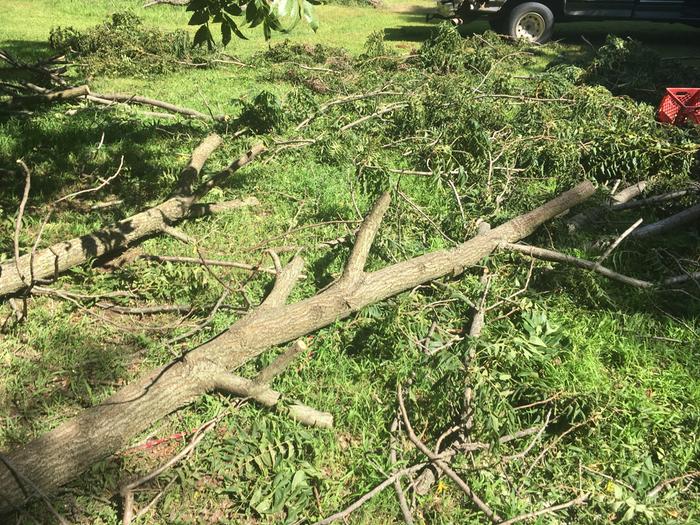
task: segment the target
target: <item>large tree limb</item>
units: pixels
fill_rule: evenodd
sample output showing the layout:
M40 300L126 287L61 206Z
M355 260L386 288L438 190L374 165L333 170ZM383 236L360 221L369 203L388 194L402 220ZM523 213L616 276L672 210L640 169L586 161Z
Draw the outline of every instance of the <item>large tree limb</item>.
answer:
M60 91L48 92L44 94L40 94L25 96L16 96L11 99L11 104L16 105L30 105L62 101L89 95L89 89L87 85L83 85L78 87L68 88Z
M217 135L213 134L206 138L194 151L190 162L181 174L177 189L167 201L96 232L56 244L32 254L25 254L17 259L0 265L0 296L16 292L29 285L24 277L30 275L36 280L55 278L63 271L83 263L88 260L123 248L145 237L167 231L173 223L189 217L193 205L209 191L239 169L247 164L266 149L262 146L257 146L234 162L224 171L212 177L195 188L193 181L198 178L204 163L223 140Z
M295 303L275 305L257 311L239 320L227 330L166 366L159 368L120 390L100 404L84 411L51 431L8 454L13 464L47 494L76 477L91 465L127 445L132 438L147 429L154 422L219 386L220 374L233 371L271 347L292 341L346 317L366 306L380 301L424 283L444 276L461 273L465 267L472 265L493 252L501 242L515 242L531 234L542 224L590 197L594 190L591 182L584 182L535 210L513 219L488 233L465 242L452 249L434 252L392 265L349 281L341 280L317 295ZM22 504L28 499L12 473L0 465L0 513Z

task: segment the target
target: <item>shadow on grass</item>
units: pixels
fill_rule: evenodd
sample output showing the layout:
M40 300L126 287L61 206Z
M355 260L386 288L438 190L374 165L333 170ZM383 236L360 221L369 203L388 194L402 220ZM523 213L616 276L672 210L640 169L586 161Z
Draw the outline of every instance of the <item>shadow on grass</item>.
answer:
M5 448L12 444L27 442L32 434L41 429L39 422L52 414L64 412L70 406L72 410L91 406L127 378L127 363L135 348L128 342L116 345L107 345L92 336L89 330L82 330L73 325L69 317L53 324L51 329L46 329L48 322L43 312L30 310L30 325L22 328L32 335L36 345L33 350L16 354L7 366L6 377L12 377L6 392L7 405L3 411L13 423L7 425L3 433L7 442Z
M103 180L116 172L123 156L123 167L120 175L101 191L87 194L61 204L58 212L69 211L82 214L88 222L90 217L106 225L141 210L167 197L180 170L185 166L190 154L197 144L210 130L202 123L186 121L163 123L150 120L134 118L108 110L87 108L72 116L65 115L66 106L52 106L48 111L28 117L13 117L0 124L3 140L0 144L0 169L4 170L0 187L0 215L8 219L14 216L24 187L24 178L17 170L16 159L23 159L32 171L31 189L27 212L28 216L40 221L45 211L35 210L55 201L59 196L97 186ZM123 201L118 207L108 210L91 210L92 203L105 199ZM8 251L10 240L4 238L0 243L0 251ZM233 177L231 183L237 185L243 181L240 177Z
M568 44L588 45L583 38L597 46L603 44L607 35L613 34L622 37L629 37L639 41L653 49L663 56L668 56L681 54L700 58L700 29L681 24L620 21L622 22L601 21L603 22L573 22L556 24L553 39Z
M2 40L0 43L0 49L7 52L13 57L23 62L34 62L50 56L56 55L56 51L49 45L48 41L18 40Z

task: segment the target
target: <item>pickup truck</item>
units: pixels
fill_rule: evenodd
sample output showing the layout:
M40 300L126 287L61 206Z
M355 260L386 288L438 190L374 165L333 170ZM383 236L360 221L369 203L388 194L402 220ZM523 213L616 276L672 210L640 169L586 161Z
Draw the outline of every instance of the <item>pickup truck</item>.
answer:
M700 27L700 0L540 0L536 1L520 0L438 0L438 16L450 20L457 25L482 16L487 16L492 29L499 33L537 43L544 43L551 39L555 21L618 20L658 21L663 22L679 22ZM700 47L700 37L697 42Z

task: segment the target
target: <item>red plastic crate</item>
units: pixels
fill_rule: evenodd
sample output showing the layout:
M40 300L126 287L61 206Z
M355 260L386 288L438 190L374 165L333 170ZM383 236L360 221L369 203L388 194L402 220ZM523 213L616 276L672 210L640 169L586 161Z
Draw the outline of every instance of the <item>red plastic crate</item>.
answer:
M658 109L657 118L660 122L676 125L680 125L688 121L692 122L696 124L700 124L700 88L667 88L666 93L661 102Z

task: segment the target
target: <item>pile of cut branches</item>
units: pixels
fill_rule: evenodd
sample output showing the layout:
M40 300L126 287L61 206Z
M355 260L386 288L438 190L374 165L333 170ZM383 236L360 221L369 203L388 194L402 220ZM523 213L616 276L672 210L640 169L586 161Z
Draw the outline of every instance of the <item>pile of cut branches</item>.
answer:
M463 494L472 519L511 524L556 512L581 522L605 514L653 519L650 502L673 483L696 477L693 456L669 447L648 467L655 479L635 487L612 478L612 491L582 477L584 463L554 456L558 446L585 453L587 432L599 439L622 423L604 409L606 399L566 390L557 382L556 367L573 354L564 329L532 303L553 289L593 309L620 303L673 306L677 314L697 311L700 262L697 239L700 129L659 126L652 105L616 95L586 80L614 61L607 47L587 70L575 64L561 64L523 76L512 71L531 60L538 49L490 34L463 39L450 27L442 25L418 52L402 57L375 35L362 56L352 59L340 51L320 49L310 58L305 47L286 44L265 53L259 78L285 79L295 88L284 100L266 91L242 109L235 134L210 135L196 149L164 202L71 241L47 242L42 234L50 214L30 241L23 234L23 219L32 197L33 158L28 154L20 165L24 188L15 219L0 228L12 241L12 252L0 269L0 292L10 304L9 331L19 335L37 297L44 295L131 316L150 313L55 287L72 281L61 274L96 258L113 257L148 236L169 235L196 252L198 257L126 254L117 266L132 264L136 259L202 266L223 295L195 329L167 341L171 345L204 330L228 298L239 293L213 271L228 264L250 272L264 290L271 273L276 279L255 307L244 292L246 311L211 339L148 371L73 417L0 458L0 507L4 512L39 498L56 514L48 495L93 465L126 446L158 420L215 390L250 399L307 425L329 429L341 415L287 400L269 385L306 347L299 339L333 324L352 334L366 326L377 335L359 340L363 352L404 350L412 356L415 373L398 373L389 380L398 397L377 410L386 418L383 434L390 440L387 477L346 509L324 519L320 508L304 511L324 524L347 517L387 487L394 486L403 520L412 524L419 514L429 521L431 510L418 502L445 474ZM322 166L350 175L335 217L319 223L354 225L340 237L300 246L284 244L305 226L293 226L247 250L271 257L272 267L206 258L199 239L174 227L181 220L210 215L222 204L197 202L263 153L262 183L295 164ZM13 108L41 105L43 113L14 111L15 126L65 110L61 103L106 101L147 103L143 97L92 94L87 87L60 86L50 79L43 88L29 83L7 86ZM199 428L188 448L148 475L122 484L124 524L134 518L135 490L183 459L218 422L217 418ZM223 171L201 179L204 162L227 139L242 156ZM323 251L346 260L325 283L304 283L305 298L288 302L306 269L326 277ZM271 348L296 341L294 346L248 379L252 363ZM665 443L680 432L693 433L692 422L678 422L657 432ZM258 493L249 504L259 515L285 508L284 501L263 505ZM229 119L201 114L205 125L218 126ZM249 143L241 141L242 127L259 136ZM410 503L400 479L411 477ZM295 520L300 510L287 508L285 520ZM309 266L299 253L305 250L315 261ZM272 191L255 195L264 206ZM675 510L690 494L667 504ZM680 472L661 478L675 463ZM108 182L86 191L99 194ZM234 200L227 209L237 209L243 202ZM192 313L184 304L172 311ZM294 253L283 265L281 253Z

